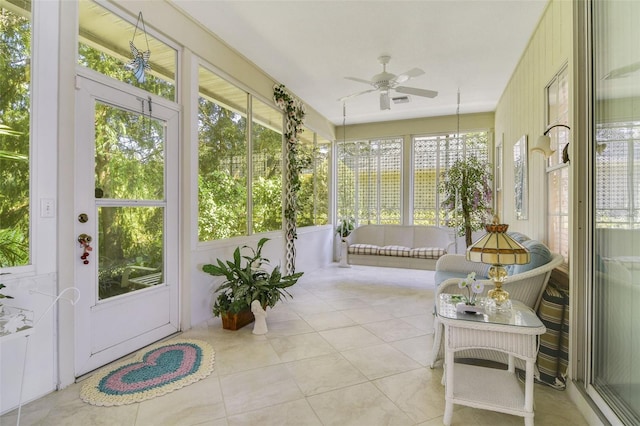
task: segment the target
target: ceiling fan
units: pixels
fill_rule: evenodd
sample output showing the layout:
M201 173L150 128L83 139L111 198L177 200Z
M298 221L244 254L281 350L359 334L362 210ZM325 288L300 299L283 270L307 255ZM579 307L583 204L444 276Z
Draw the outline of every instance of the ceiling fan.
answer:
M424 74L423 70L419 68L414 68L398 75L395 75L386 71L386 66L392 57L384 54L377 59L383 67L383 71L375 75L369 80L362 79L355 77L344 77L347 79L371 85L373 89L362 91L340 98L341 102L360 95L376 91L380 91L380 110L386 110L390 109L390 91L393 90L398 93L407 94L430 98L435 98L439 93L436 91L404 86L399 85L410 79Z

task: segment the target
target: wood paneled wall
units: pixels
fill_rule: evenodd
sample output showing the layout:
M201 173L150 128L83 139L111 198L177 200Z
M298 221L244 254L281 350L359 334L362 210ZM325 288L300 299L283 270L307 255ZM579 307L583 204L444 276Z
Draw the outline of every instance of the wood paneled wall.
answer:
M503 181L504 207L501 216L502 222L510 224L510 230L524 233L530 237L546 241L547 214L546 203L546 161L540 153L528 154L529 178L529 211L528 220L516 220L514 210L514 193L513 146L522 135L527 135L529 150L545 129L545 88L553 77L568 62L570 99L573 92L572 65L572 2L563 0L551 0L528 44L498 104L495 115L495 123L496 141L503 140ZM573 108L570 104L569 120L572 127ZM577 144L571 142L570 149L575 151Z

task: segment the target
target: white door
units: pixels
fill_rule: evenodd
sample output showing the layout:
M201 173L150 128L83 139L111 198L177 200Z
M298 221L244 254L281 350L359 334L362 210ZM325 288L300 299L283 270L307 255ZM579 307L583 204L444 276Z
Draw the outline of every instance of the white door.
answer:
M178 111L174 104L119 82L99 83L101 76L77 78L76 107L76 228L77 238L76 285L82 294L76 312L76 376L82 375L179 330L178 254Z

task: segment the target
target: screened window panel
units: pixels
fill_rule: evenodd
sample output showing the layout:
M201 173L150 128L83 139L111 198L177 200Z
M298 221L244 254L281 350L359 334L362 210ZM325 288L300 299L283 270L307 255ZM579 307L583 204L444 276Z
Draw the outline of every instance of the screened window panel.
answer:
M304 128L300 136L299 155L304 164L300 179L301 186L298 195L297 226L304 226L323 225L328 223L328 203L329 199L328 188L328 173L330 161L330 142L316 135L310 129Z
M314 195L314 225L325 225L329 223L329 176L331 161L331 147L332 145L330 141L317 135L316 138L316 149L314 152Z
M337 191L337 216L339 220L345 218L355 218L356 189L358 180L357 177L357 163L359 154L357 142L345 142L337 144L336 150L337 160L337 172L339 185Z
M252 106L253 121L252 130L252 152L251 156L253 173L252 190L253 233L269 232L282 229L282 190L283 182L282 178L283 168L282 159L283 155L282 144L282 116L281 112L254 98Z
M246 104L247 94L204 68L199 68L200 95L198 104L198 241L209 241L247 235L247 168L248 164L246 134ZM245 99L244 108L232 99Z
M402 188L401 184L402 154L402 148L401 141L380 141L379 154L379 186L379 219L378 223L385 224L401 224L401 200Z
M482 161L488 161L489 134L485 132L469 132L458 135L421 136L413 138L413 223L420 225L441 226L446 223L446 212L440 208L440 202L438 188L441 174L459 160L473 155Z
M338 143L337 149L338 161L338 219L353 218L359 224L398 224L402 222L401 216L402 194L401 180L402 172L402 138L392 139L369 140Z
M438 150L439 142L437 137L426 137L414 139L413 150L414 148L413 181L413 223L419 225L428 225L435 226L437 222L438 202L438 186L439 176L438 171L439 163L437 154Z

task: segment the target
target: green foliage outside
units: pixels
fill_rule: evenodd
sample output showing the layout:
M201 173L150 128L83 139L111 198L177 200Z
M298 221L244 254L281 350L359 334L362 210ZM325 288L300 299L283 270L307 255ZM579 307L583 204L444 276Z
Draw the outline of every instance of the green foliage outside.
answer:
M30 122L30 66L31 28L29 19L15 14L5 9L0 9L0 85L0 267L25 265L29 263L29 187L30 175L29 162L30 140L29 126Z

